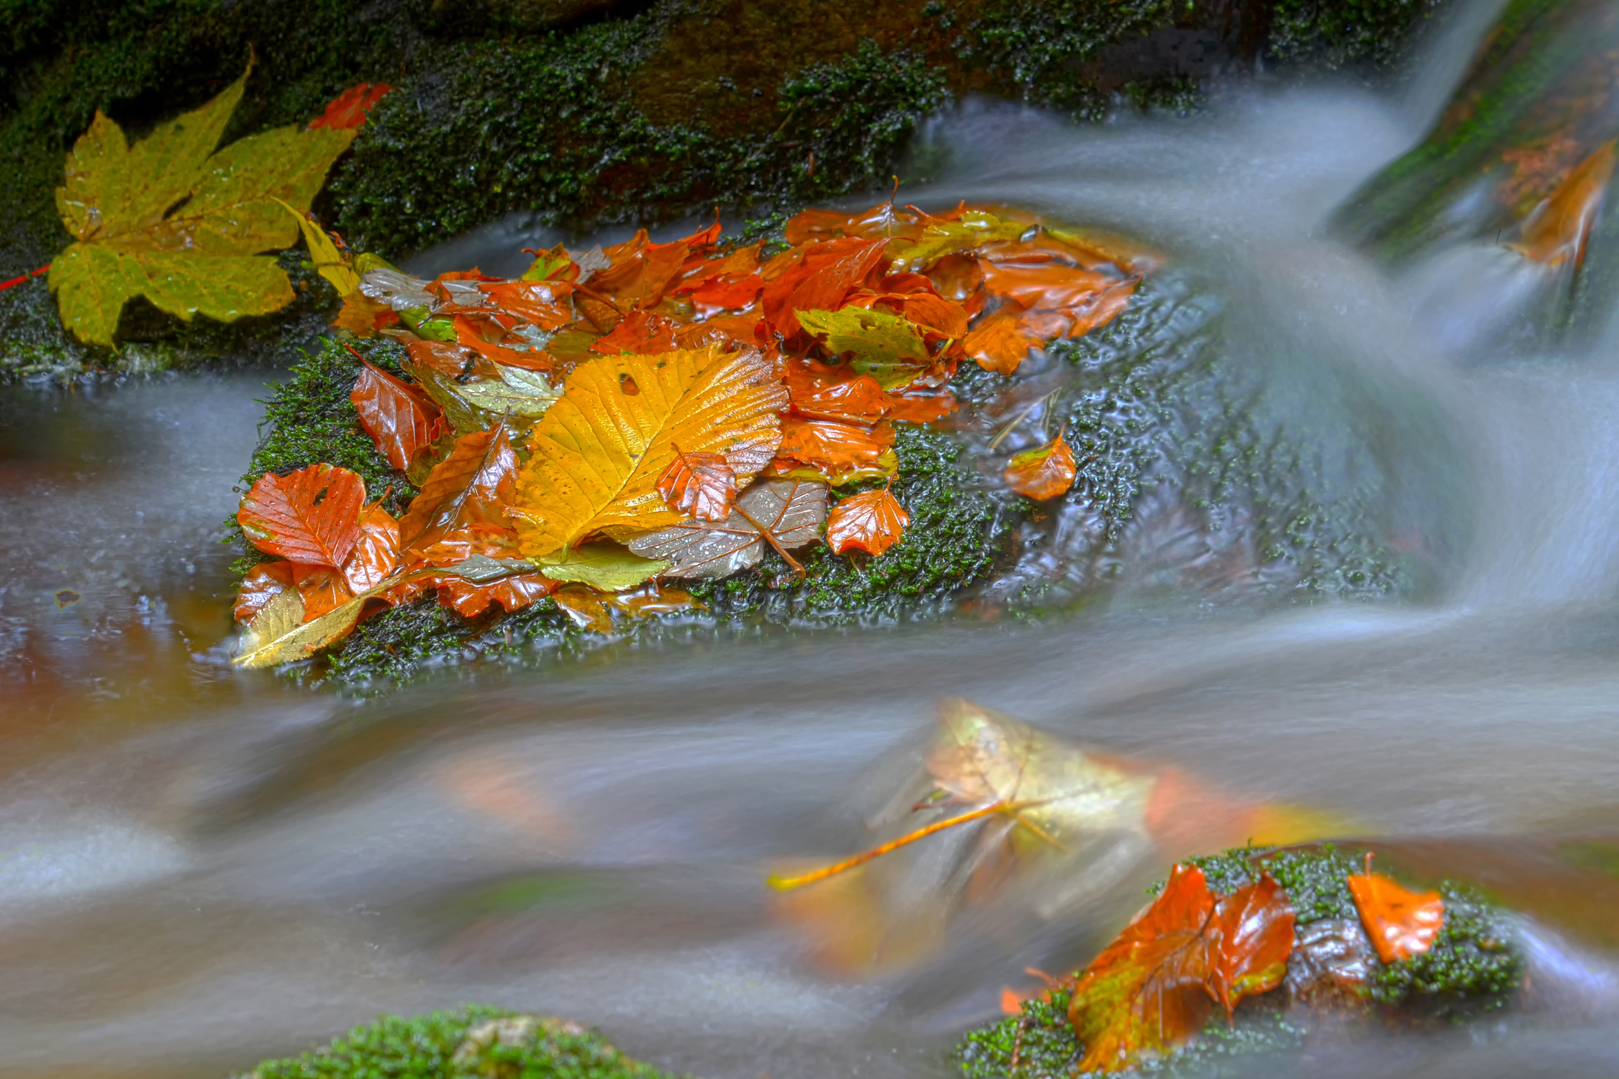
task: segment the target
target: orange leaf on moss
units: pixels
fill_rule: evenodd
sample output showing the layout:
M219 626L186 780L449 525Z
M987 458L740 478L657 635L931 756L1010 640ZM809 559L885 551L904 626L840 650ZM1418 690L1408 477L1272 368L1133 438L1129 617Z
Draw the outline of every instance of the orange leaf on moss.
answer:
M364 482L357 473L322 463L283 476L269 473L259 479L244 497L237 519L247 537L259 550L307 565L340 568L359 538L361 530L360 516L365 497Z
M393 89L390 85L381 83L374 84L360 83L346 90L328 104L322 115L308 125L310 129L324 128L337 129L354 129L363 125L369 111L379 100Z
M1279 883L1266 872L1259 879L1216 903L1215 926L1221 940L1209 973L1209 984L1230 1019L1234 1006L1243 998L1268 992L1281 985L1287 974L1287 961L1293 949L1296 914Z
M377 447L392 467L401 472L406 471L415 454L448 431L448 427L439 408L418 389L362 360L362 370L350 395L362 426L372 437Z
M826 524L825 540L832 551L841 554L851 549L859 549L873 555L881 555L900 539L909 520L908 513L886 488L862 493L842 500L830 511Z
M1021 452L1013 457L1004 472L1004 478L1013 491L1037 501L1056 497L1065 493L1071 488L1077 475L1076 456L1060 434L1049 443Z
M894 445L893 425L883 422L872 425L817 419L807 419L789 416L782 420L782 439L778 452L779 458L795 460L831 475L881 467L880 457Z
M1431 948L1444 922L1444 903L1438 891L1411 892L1386 876L1369 873L1349 876L1346 880L1366 930L1380 958L1387 964L1425 953Z

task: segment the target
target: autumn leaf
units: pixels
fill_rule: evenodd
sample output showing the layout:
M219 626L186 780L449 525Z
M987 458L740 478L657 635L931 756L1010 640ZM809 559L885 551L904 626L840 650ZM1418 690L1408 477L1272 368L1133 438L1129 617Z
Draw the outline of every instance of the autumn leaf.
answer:
M859 373L872 375L884 390L900 388L915 380L929 365L930 357L917 327L904 318L875 309L846 307L836 311L802 310L797 312L798 320L807 331L823 341L832 354L853 353L851 365Z
M780 457L803 463L831 476L858 470L879 470L884 455L894 444L893 426L887 423L861 424L827 420L789 417L782 422L782 438L779 450Z
M1004 472L1004 478L1013 491L1036 500L1050 499L1065 493L1071 488L1077 475L1076 457L1060 433L1052 442L1019 453L1012 458Z
M987 211L967 210L955 218L929 218L921 232L914 240L900 240L891 245L892 271L898 272L923 270L950 254L968 252L993 241L1016 239L1028 230L1028 226L1020 222L1004 220Z
M964 351L985 370L1004 375L1012 375L1033 348L1041 347L1046 340L1025 323L1022 311L1014 307L995 312L982 320L968 332L963 342Z
M364 481L354 472L322 463L282 476L270 472L258 480L244 498L237 516L244 533L259 550L305 564L336 569L341 567L361 535L360 516L365 497Z
M1526 257L1549 266L1557 266L1572 260L1577 264L1583 261L1585 244L1619 160L1619 140L1610 140L1601 146L1569 174L1560 186L1526 218L1521 227L1521 242L1507 245Z
M886 244L884 240L843 238L813 244L802 251L802 255L773 276L770 264L760 270L765 283L760 298L764 315L784 336L791 337L799 331L800 325L796 312L802 310L837 310L851 291L867 283L882 261Z
M728 460L719 453L684 453L676 446L673 460L657 480L656 486L667 505L678 513L702 521L723 521L728 517L736 495L736 478Z
M462 399L494 417L505 414L530 419L541 417L561 396L562 390L552 385L546 374L502 365L499 370L499 379L469 382L457 384L455 391Z
M397 520L377 503L365 508L362 515L360 536L342 567L343 580L350 591L356 594L379 587L400 565L400 527Z
M617 592L637 587L671 566L669 561L643 557L613 542L598 542L567 549L559 554L542 559L538 563L540 570L550 579L561 582L582 583L602 592Z
M1387 964L1425 953L1430 949L1443 925L1445 910L1443 900L1438 892L1411 892L1386 876L1371 873L1369 856L1367 874L1347 876L1346 880L1364 925L1380 958Z
M448 457L432 469L400 523L400 546L422 549L463 528L478 522L504 526L506 510L515 492L518 458L504 422L492 429L459 437Z
M515 514L522 554L535 560L574 545L597 531L618 537L673 524L681 516L665 504L656 484L674 459L677 442L683 452L718 453L726 457L740 484L753 476L772 458L780 439L779 410L786 404L787 392L767 359L757 351L723 353L712 347L701 351L600 357L579 366L569 375L563 395L536 425L528 441L532 456L519 475Z
M1287 974L1287 961L1293 948L1296 913L1278 882L1266 872L1258 879L1217 902L1213 928L1218 932L1220 944L1208 975L1209 986L1230 1017L1239 1000L1271 991L1281 985Z
M669 561L673 564L663 574L668 577L691 578L721 578L758 564L768 544L790 559L786 552L819 540L821 524L826 520L827 490L825 484L800 480L766 480L755 484L738 497L727 519L719 524L688 520L659 531L629 540L629 549L644 557Z
M557 606L580 628L589 629L605 635L611 634L613 628L608 600L602 594L583 586L574 585L558 589L552 597Z
M851 549L859 549L873 555L881 555L901 538L904 528L909 522L909 515L887 488L862 493L842 500L832 509L827 520L825 536L827 544L836 553L842 554Z
M360 83L346 90L328 104L322 115L308 125L310 129L324 128L335 129L356 129L364 124L368 112L379 100L393 89L389 84L373 84Z
M57 189L57 205L62 221L76 241L52 262L49 284L58 297L64 323L84 341L111 346L124 303L143 295L160 309L188 321L198 313L223 321L279 310L293 300L292 288L273 257L260 253L292 246L300 229L276 200L302 213L322 184L331 163L352 143L353 130L280 128L247 137L215 152L224 128L243 93L247 73L204 106L162 125L131 147L119 126L100 112L68 156L64 186Z
M304 606L304 619L308 621L315 620L342 606L354 597L355 593L349 588L341 571L327 567L290 563L294 584Z
M440 604L454 610L463 617L472 618L481 615L493 605L498 605L509 614L523 609L556 592L559 584L547 576L538 572L506 576L489 582L479 583L456 577L438 578L437 589Z
M416 454L447 431L441 412L419 389L407 384L367 362L362 361L362 369L350 394L362 427L371 435L378 449L394 469L403 472L407 470Z
M291 563L286 561L273 561L259 564L247 573L241 585L233 611L234 619L239 622L248 621L255 617L274 596L292 587Z
M289 588L273 597L253 619L243 639L241 652L231 661L237 666L255 668L274 666L307 658L315 652L341 639L353 630L364 604L364 597L355 597L330 612L306 622L304 604L297 590Z
M309 212L301 212L282 199L274 198L274 202L283 207L297 223L309 251L311 263L322 277L332 284L340 298L347 298L358 290L360 275L338 247L332 235L326 232Z

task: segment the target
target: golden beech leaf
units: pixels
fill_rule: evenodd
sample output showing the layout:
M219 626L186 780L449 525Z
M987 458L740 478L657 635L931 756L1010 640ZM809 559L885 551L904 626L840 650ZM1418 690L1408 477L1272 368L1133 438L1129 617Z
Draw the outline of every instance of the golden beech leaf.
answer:
M1060 434L1049 443L1021 452L1013 457L1004 472L1004 478L1013 491L1035 500L1049 499L1065 493L1071 488L1077 475L1077 464L1072 450Z
M293 301L289 281L268 253L294 244L300 227L278 202L302 213L323 183L330 165L351 144L356 132L346 129L301 130L295 125L251 135L215 152L226 124L243 94L246 73L210 102L158 128L131 147L118 125L99 112L68 157L64 185L57 189L57 206L63 222L76 241L52 262L49 284L58 297L64 323L84 341L111 346L123 304L142 294L162 310L187 320L199 313L223 321L275 311Z
M1363 875L1350 875L1346 880L1368 934L1381 959L1387 964L1426 953L1432 946L1444 922L1444 904L1439 892L1411 892L1386 876L1371 873L1368 855L1368 872Z
M304 659L347 635L358 620L366 597L355 597L325 614L306 622L304 604L297 590L289 588L273 597L251 622L244 638L242 651L233 659L233 664L246 668L261 668Z
M354 472L323 463L282 476L270 472L260 478L243 498L237 520L250 541L264 553L280 555L298 563L335 569L341 567L360 538L365 491L363 480Z
M533 560L552 555L600 531L619 539L677 523L682 517L665 503L656 484L675 458L677 442L682 451L724 455L741 485L771 460L781 439L779 412L787 403L788 393L770 361L757 351L723 353L713 346L703 350L599 357L580 365L568 376L564 393L535 426L529 438L530 459L519 474L514 514L522 554Z
M701 521L724 521L729 514L737 492L736 477L724 455L709 453L685 453L676 448L674 459L657 480L658 491L668 505L677 512Z
M900 539L909 520L908 514L886 487L846 498L833 507L827 519L825 539L832 551L841 554L851 549L859 549L873 555L881 555Z

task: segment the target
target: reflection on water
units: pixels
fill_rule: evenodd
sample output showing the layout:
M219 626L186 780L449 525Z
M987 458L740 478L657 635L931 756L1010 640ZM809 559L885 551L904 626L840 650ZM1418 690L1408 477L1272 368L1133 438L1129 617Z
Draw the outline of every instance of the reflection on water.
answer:
M1439 478L1467 491L1473 542L1439 551L1438 598L1415 606L1326 603L1267 615L1156 590L1119 591L1104 610L1038 625L947 624L900 630L605 651L529 673L467 669L393 697L357 704L225 665L230 549L216 542L255 436L257 380L228 378L145 382L90 396L9 390L0 405L0 690L0 1075L217 1076L265 1055L288 1053L374 1015L480 1001L587 1020L643 1059L713 1077L946 1074L941 1052L1032 964L1050 969L1079 960L1138 890L1019 936L972 935L922 970L847 983L822 976L772 917L761 878L779 859L834 857L865 846L874 764L927 728L940 695L960 694L1082 742L1182 768L1255 800L1311 803L1403 840L1390 849L1409 864L1481 880L1534 916L1543 1010L1484 1047L1461 1035L1347 1045L1300 1064L1308 1076L1611 1076L1619 1005L1606 950L1619 945L1619 849L1600 837L1619 833L1619 484L1612 461L1619 407L1611 355L1505 367L1440 356L1409 322L1402 287L1315 233L1335 202L1416 137L1411 106L1349 89L1234 99L1197 123L1139 122L1076 133L1040 116L979 109L946 126L958 173L930 195L1024 201L1143 235L1237 294L1264 332L1310 342L1389 394L1423 394L1462 435L1460 463Z

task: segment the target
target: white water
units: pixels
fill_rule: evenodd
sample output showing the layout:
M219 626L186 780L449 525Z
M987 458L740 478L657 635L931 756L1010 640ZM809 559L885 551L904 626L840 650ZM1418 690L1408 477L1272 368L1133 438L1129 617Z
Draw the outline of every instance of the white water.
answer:
M372 704L353 704L224 666L229 551L212 543L254 439L253 379L170 380L88 398L19 393L8 399L0 522L5 708L0 753L0 1076L98 1074L211 1077L305 1047L382 1011L412 1013L475 999L599 1024L635 1056L716 1079L949 1074L940 1052L1039 956L1073 956L1096 927L1078 921L1039 941L975 943L922 978L843 983L815 973L767 916L761 878L770 858L843 852L860 845L861 777L873 760L929 723L937 696L957 693L1091 743L1181 765L1254 796L1327 806L1381 832L1463 842L1571 827L1619 832L1619 471L1619 389L1608 354L1502 365L1439 349L1404 285L1317 235L1342 196L1417 138L1434 102L1339 87L1235 93L1193 121L1134 121L1080 131L1014 108L973 106L936 132L953 147L954 175L921 198L1024 202L1149 238L1184 266L1223 282L1251 317L1253 349L1307 341L1312 363L1352 367L1392 393L1422 394L1460 437L1460 455L1422 476L1467 488L1472 543L1448 555L1436 597L1422 605L1325 604L1269 615L1123 591L1108 610L1025 629L959 623L801 639L669 646L525 672L456 674ZM1586 1006L1482 1048L1461 1037L1353 1045L1303 1065L1314 1076L1599 1076L1619 1071L1612 975L1598 948L1619 941L1619 920L1549 951ZM526 899L502 907L489 888L524 881ZM1460 294L1483 310L1498 300L1471 287ZM1468 48L1452 39L1440 67Z

